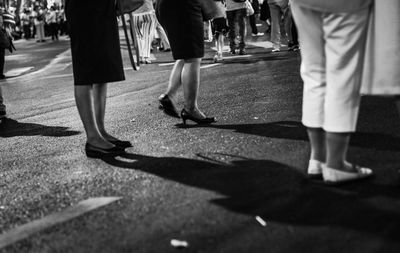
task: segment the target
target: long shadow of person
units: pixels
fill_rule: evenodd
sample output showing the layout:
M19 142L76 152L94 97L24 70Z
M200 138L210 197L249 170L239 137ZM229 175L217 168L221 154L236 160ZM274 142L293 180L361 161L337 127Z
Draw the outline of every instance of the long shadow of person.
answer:
M339 189L311 183L296 169L283 164L268 160L256 160L239 157L232 157L231 163L214 162L210 159L205 160L170 157L154 157L128 153L120 157L103 159L106 163L119 168L140 170L170 180L186 185L212 191L225 196L209 201L214 204L235 212L252 216L259 215L270 221L274 221L291 225L316 226L343 228L360 231L388 240L397 242L400 231L400 209L392 202L400 197L400 191L395 186L385 185L377 185L372 182L360 182L345 186Z
M59 137L63 137L76 135L80 133L79 131L68 130L68 127L51 126L47 126L33 123L22 123L12 119L8 118L0 124L0 137L6 138L18 136L34 136L38 135L42 136Z
M306 129L301 122L291 121L280 121L271 123L251 124L219 125L214 124L210 125L189 125L177 124L176 127L181 128L212 128L219 129L234 130L235 132L273 138L308 141ZM390 134L378 133L357 132L352 135L351 144L353 146L372 149L394 151L400 151L400 138Z

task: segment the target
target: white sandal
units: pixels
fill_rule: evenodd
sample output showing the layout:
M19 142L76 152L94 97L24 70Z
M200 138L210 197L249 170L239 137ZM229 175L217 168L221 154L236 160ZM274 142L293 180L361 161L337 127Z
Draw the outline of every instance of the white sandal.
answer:
M368 178L374 175L373 171L371 169L362 167L357 165L351 164L351 165L354 170L354 172L344 171L332 168L330 168L324 165L322 171L322 172L324 183L334 185L347 182L359 180Z

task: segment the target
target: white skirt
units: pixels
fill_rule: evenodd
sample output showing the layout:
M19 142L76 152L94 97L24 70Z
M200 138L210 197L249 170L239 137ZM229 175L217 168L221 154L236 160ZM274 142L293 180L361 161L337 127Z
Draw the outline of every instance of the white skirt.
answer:
M400 95L400 9L400 0L375 0L372 13L372 17L370 20L364 64L361 93L367 95Z

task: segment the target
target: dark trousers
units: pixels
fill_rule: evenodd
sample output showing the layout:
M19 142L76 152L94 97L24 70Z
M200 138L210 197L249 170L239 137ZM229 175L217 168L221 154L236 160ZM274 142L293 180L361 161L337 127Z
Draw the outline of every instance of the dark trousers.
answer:
M5 60L5 50L4 48L0 48L0 75L3 75Z
M23 25L24 38L26 39L30 39L32 35L31 34L31 28L29 24L25 25Z
M52 40L58 40L58 24L56 23L50 23L49 27L51 38L52 36Z
M240 38L239 45L239 49L244 49L245 47L245 43L244 38L245 40L246 26L245 20L247 13L247 11L244 7L243 9L239 9L226 12L227 16L229 31L230 49L235 51L236 47L236 26L238 26L238 30Z
M257 34L258 32L258 30L256 24L256 14L252 14L254 15L250 15L249 18L250 26L253 34Z

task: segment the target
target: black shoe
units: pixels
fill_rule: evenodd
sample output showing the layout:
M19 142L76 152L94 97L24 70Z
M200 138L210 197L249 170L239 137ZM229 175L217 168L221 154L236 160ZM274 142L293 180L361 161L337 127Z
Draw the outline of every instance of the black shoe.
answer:
M230 54L235 55L237 54L235 49L231 49L230 52Z
M186 120L191 120L197 123L198 124L210 124L216 122L215 118L213 117L207 117L203 119L197 118L192 115L184 109L182 109L181 113L181 117L183 121L183 124L186 125Z
M0 80L6 79L6 76L3 74L0 75Z
M164 94L159 97L159 109L163 110L166 114L173 117L180 118L177 110L171 99L170 99L168 95Z
M7 117L6 116L6 111L0 111L0 119Z
M246 55L246 53L244 49L240 49L239 51L239 55Z
M131 142L127 141L116 140L112 141L113 140L107 140L111 143L118 147L123 148L127 148L132 147L132 146Z
M121 147L116 146L112 148L106 149L98 147L96 147L88 143L86 143L85 148L85 152L87 157L94 158L112 157L120 155L125 153L124 149L120 148Z

